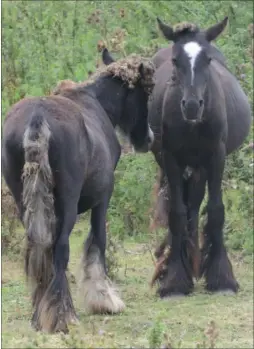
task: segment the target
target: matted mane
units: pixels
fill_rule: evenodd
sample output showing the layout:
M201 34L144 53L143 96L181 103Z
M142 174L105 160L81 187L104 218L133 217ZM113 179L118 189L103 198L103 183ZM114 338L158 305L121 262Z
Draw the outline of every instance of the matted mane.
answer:
M91 75L88 79L83 82L79 82L77 83L70 80L61 80L53 90L53 94L60 94L64 91L69 89L73 89L87 86L92 84L99 78L105 76L119 77L122 80L127 83L129 88L134 88L139 80L146 91L150 94L154 86L154 77L155 67L151 60L148 59L135 54L129 56L121 59L106 66L103 65L97 69L95 73ZM140 75L139 69L141 62L143 65L143 76Z

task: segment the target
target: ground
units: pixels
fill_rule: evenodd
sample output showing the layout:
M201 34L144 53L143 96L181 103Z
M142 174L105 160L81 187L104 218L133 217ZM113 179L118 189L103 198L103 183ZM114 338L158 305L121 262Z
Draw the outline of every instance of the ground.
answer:
M80 320L80 326L70 328L70 333L66 335L61 334L49 335L34 332L30 326L31 309L28 291L25 282L21 261L9 256L2 256L2 348L87 348L99 347L114 348L127 347L137 348L154 347L156 343L168 348L196 348L213 347L211 336L207 330L209 323L213 321L219 334L215 342L215 348L253 348L253 273L252 260L243 259L239 254L231 255L235 273L241 287L238 295L210 295L205 292L200 281L196 287L193 295L186 297L161 300L155 295L155 289L150 290L149 285L154 267L149 244L127 241L119 252L120 269L117 274L117 282L126 305L126 309L122 314L113 316L86 316L78 306L75 291L76 285L72 283L72 293ZM79 222L76 227L76 232L71 235L71 251L70 270L75 273L79 263L84 235L77 233L85 229Z

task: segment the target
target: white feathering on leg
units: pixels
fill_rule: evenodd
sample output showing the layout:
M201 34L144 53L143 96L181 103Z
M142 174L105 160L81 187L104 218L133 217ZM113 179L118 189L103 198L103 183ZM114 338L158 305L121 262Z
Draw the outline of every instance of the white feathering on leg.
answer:
M85 311L88 313L100 314L105 313L118 313L124 311L125 305L119 296L117 291L112 282L106 275L103 267L100 261L99 254L98 250L89 254L83 258L82 273L82 278L79 286L79 290L81 294L83 301Z

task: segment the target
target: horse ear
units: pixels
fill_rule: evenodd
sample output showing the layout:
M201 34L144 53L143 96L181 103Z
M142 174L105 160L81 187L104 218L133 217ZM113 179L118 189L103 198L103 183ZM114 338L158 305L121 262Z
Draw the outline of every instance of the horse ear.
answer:
M160 19L160 18L157 17L157 20L159 28L162 33L166 39L170 41L174 41L175 37L174 33L173 28L163 23Z
M209 41L209 42L216 39L222 32L225 28L227 24L228 20L228 17L225 17L222 21L212 26L205 31L205 36L207 41Z
M110 54L107 48L104 48L102 52L102 60L105 65L108 65L114 62L115 62L115 61L111 55Z

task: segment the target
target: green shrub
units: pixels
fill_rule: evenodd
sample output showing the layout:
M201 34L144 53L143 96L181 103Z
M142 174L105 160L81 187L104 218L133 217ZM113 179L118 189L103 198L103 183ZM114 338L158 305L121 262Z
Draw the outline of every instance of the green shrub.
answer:
M122 239L127 236L132 236L136 237L146 235L148 229L150 216L149 215L149 211L151 203L151 194L152 188L155 178L156 171L155 170L156 166L154 162L152 154L147 154L146 156L138 154L125 154L120 160L115 175L116 181L113 195L111 199L108 215L110 224L110 229L112 233L118 235Z
M233 187L225 188L224 193L224 200L226 216L225 219L225 236L227 244L229 247L235 250L243 250L247 254L253 253L253 212L253 186L247 184L243 182L233 183Z

